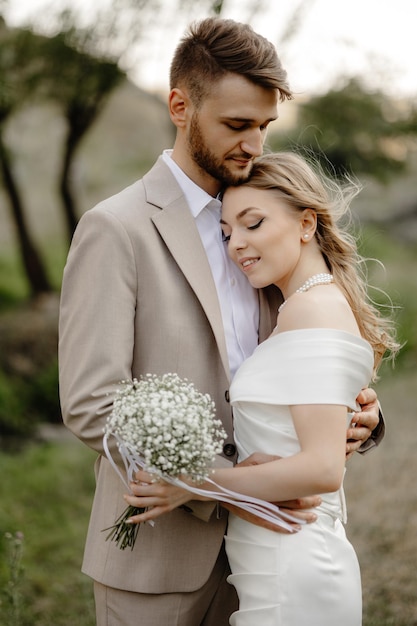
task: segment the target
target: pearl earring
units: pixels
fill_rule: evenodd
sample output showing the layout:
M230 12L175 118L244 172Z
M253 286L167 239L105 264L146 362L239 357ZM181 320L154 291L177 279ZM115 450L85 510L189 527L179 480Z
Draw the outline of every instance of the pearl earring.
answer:
M306 234L303 234L303 239L307 240L309 237L308 233L304 233Z

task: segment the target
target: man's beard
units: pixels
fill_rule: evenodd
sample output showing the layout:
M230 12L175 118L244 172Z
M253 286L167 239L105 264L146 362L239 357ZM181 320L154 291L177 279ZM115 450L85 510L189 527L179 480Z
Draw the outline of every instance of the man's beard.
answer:
M238 185L246 181L249 177L252 166L240 174L232 173L208 148L203 137L198 120L198 116L194 113L191 121L188 142L190 154L195 163L205 172L213 178L219 181L223 186Z

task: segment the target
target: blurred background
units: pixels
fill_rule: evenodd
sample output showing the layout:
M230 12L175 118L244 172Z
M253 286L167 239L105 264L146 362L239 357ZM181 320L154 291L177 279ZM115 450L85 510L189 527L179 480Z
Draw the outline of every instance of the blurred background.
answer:
M394 367L385 364L377 388L387 424L386 438L375 452L349 461L346 484L349 513L347 531L359 555L363 574L365 626L417 626L417 504L413 479L416 472L417 328L417 46L413 0L381 1L275 0L0 0L0 474L0 625L93 626L94 618L91 583L79 572L94 483L93 469L94 455L63 428L59 409L56 348L58 308L61 277L71 238L80 215L102 199L136 180L149 168L163 149L171 146L175 135L166 110L169 65L175 46L190 21L215 14L247 22L274 43L286 69L296 98L281 105L279 120L271 126L267 141L269 149L303 149L338 176L354 175L364 186L353 206L353 225L362 253L366 258L372 297L384 311L394 314L403 348Z

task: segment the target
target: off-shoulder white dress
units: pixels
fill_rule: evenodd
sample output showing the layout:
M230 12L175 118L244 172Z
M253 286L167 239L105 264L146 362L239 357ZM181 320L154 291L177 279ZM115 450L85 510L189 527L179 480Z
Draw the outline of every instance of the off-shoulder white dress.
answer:
M317 509L318 521L302 527L301 532L286 535L263 529L231 514L226 539L226 546L232 572L228 581L235 586L239 596L239 610L231 616L231 626L357 626L361 624L362 605L360 571L355 551L346 537L343 524L346 520L345 501L342 489L337 492L322 495L322 505ZM299 444L288 406L303 404L334 404L346 406L350 410L357 410L356 398L361 388L369 384L373 367L373 351L366 341L347 332L330 329L305 329L275 334L258 346L253 355L242 364L231 385L230 393L234 414L234 430L240 461L256 450L285 457L299 452Z

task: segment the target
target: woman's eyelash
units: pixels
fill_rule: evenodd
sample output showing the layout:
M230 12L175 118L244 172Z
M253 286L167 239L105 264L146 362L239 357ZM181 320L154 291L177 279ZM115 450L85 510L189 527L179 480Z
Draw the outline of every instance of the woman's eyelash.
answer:
M257 223L251 226L247 226L248 230L254 230L260 227L265 218L261 218ZM225 235L224 231L223 233L222 231L222 241L226 243L230 240L231 236L232 235Z
M261 218L257 223L251 226L248 226L249 231L250 230L254 230L260 227L260 226L264 220L264 218Z

